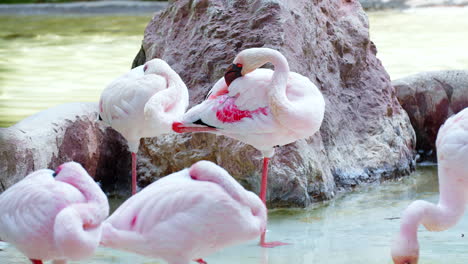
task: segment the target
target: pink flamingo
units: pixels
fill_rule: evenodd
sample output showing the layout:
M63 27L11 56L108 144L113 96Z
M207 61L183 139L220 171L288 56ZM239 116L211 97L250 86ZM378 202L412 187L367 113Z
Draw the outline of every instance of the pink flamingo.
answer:
M189 168L169 175L151 184L126 201L104 222L101 245L117 249L121 249L156 258L162 258L170 264L186 264L195 259L200 263L204 263L199 257L208 255L224 247L255 238L265 229L267 215L265 206L255 193L247 191L238 183L222 168L209 161L199 161Z
M73 162L68 162L58 167L56 171L44 169L32 173L8 189L0 195L0 237L6 242L10 243L31 260L33 264L42 264L42 261L54 260L54 264L64 264L68 260L78 260L92 256L100 241L102 228L101 224L109 214L109 205L106 196L81 165Z
M174 122L173 129L177 133L190 132L212 132L230 137L251 145L262 152L264 158L263 165L260 198L266 204L266 194L268 167L269 160L273 155L275 146L288 144L300 139L308 138L319 130L324 116L325 104L323 96L317 87L306 77L294 72L290 72L287 60L280 52L267 48L253 48L242 51L238 54L224 76L213 87L206 100L190 109L184 116L182 122ZM265 233L261 237L260 245L264 247L272 247L284 244L279 242L265 243ZM270 61L274 67L274 71L267 69L257 69Z
M438 171L440 198L437 205L421 200L413 201L403 213L401 222L400 231L393 242L391 250L392 259L395 264L417 264L419 256L419 246L417 236L417 232L419 224L423 224L428 231L443 231L455 225L463 215L468 201L468 108L467 108L448 119L445 123L439 130L436 142L438 162Z
M140 138L145 137L153 137L172 132L172 123L182 117L188 106L188 90L184 83L177 73L164 61L160 59L154 59L149 61L143 66L136 67L126 74L113 81L102 93L100 100L100 119L105 122L125 137L128 142L129 149L132 154L132 194L136 194L136 154L139 148Z

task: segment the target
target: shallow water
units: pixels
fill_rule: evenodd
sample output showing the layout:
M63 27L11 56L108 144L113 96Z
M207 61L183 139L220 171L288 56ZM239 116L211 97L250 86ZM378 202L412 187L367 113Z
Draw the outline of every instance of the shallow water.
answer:
M29 115L61 103L79 101L98 101L102 89L112 80L129 69L132 61L139 49L145 27L152 15L145 16L123 16L117 17L103 16L65 17L47 16L0 16L0 114L0 126L9 126ZM468 28L468 8L435 8L404 11L369 12L371 38L378 46L378 57L382 60L392 79L423 71L446 69L468 69L468 37L466 29Z
M270 240L280 240L284 242L292 243L292 245L269 249L263 249L257 246L257 241L251 241L245 244L228 248L204 259L211 264L309 264L314 263L337 264L351 263L380 264L390 264L390 244L393 236L399 229L399 220L389 220L389 218L398 217L404 208L413 200L420 199L436 202L438 198L436 167L420 167L412 176L398 181L358 188L350 194L305 210L277 210L270 213L267 237ZM467 213L457 226L444 232L428 232L421 226L419 233L421 256L420 264L466 264L468 259L468 214ZM164 263L163 261L154 260L124 252L101 248L92 259L75 263L101 264L110 263L133 263L137 264ZM28 263L26 259L12 247L4 243L0 247L0 263Z

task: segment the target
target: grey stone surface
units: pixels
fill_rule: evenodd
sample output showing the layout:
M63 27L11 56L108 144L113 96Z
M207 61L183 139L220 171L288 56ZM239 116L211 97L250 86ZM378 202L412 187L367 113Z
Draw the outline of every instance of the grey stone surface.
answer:
M130 192L130 179L131 159L124 139L115 131L97 122L97 103L72 103L62 105L43 111L31 116L8 128L0 128L0 192L23 178L32 171L45 168L54 169L61 164L67 161L76 161L83 165L90 175L100 182L105 191L112 192L119 191Z
M387 73L376 56L376 48L369 38L368 19L361 6L356 0L333 1L329 0L253 0L210 1L206 0L179 0L171 3L166 10L156 15L147 27L143 43L144 52L140 52L135 61L143 61L158 57L167 61L180 75L190 89L191 106L201 102L213 84L220 78L237 53L246 48L263 46L276 49L283 53L289 62L291 70L307 76L321 89L326 99L325 119L320 132L311 138L278 148L271 164L267 200L271 206L305 206L314 201L331 198L339 189L352 187L358 184L405 175L412 169L415 136L407 115L400 106ZM258 192L261 167L261 154L251 147L225 137L202 134L176 135L144 140L139 153L139 173L141 186L202 159L208 159L224 167L247 188Z
M417 140L416 149L421 156L421 160L425 160L436 161L435 142L438 131L440 127L448 117L457 113L468 106L468 70L452 70L450 71L441 71L425 72L403 78L396 80L392 83L396 90L399 101L408 114L416 133Z

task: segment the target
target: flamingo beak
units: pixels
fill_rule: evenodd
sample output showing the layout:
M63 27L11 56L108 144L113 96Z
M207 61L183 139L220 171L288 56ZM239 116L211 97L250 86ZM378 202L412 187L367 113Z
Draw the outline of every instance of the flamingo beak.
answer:
M242 77L242 65L238 64L231 64L227 69L225 75L224 74L225 81L228 86L236 79L240 77Z
M62 169L62 166L59 166L52 175L54 177L56 177Z
M217 131L217 128L209 126L205 126L194 124L187 125L183 123L179 122L173 122L172 126L172 130L177 133L197 132L213 132Z

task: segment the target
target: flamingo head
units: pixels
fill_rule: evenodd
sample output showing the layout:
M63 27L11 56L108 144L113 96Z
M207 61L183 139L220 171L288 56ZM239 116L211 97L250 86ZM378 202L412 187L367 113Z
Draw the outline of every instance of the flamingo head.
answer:
M73 162L67 162L57 167L57 168L53 174L55 178L55 180L64 182L71 183L78 181L79 181L85 177L90 177L88 173L86 171L79 163Z
M236 79L242 76L241 72L243 67L242 64L238 63L236 64L232 64L228 67L224 76L225 81L228 86Z
M148 74L166 75L168 71L170 71L172 70L170 66L163 60L158 58L155 58L145 63L143 67L143 71L145 75Z
M237 65L240 64L241 66L241 76L244 76L249 73L259 68L268 62L275 56L283 56L278 51L268 48L250 48L242 51L234 58L233 64Z
M417 239L409 239L400 234L397 238L394 239L391 249L391 254L394 264L417 264L419 257L419 245Z

